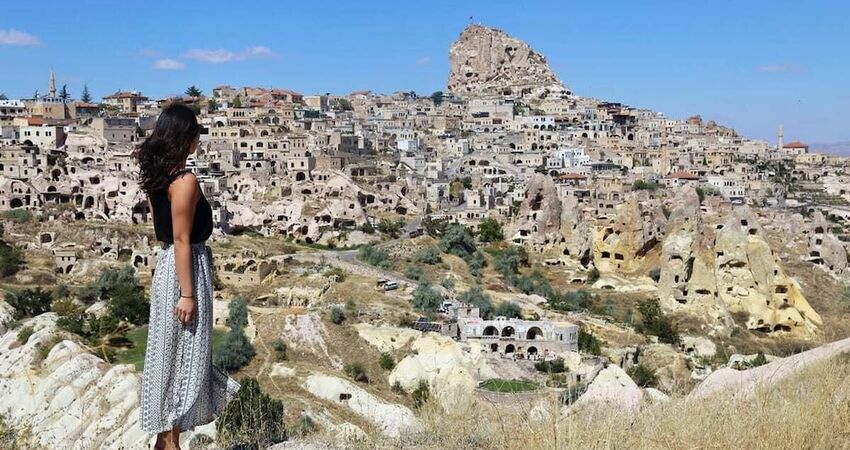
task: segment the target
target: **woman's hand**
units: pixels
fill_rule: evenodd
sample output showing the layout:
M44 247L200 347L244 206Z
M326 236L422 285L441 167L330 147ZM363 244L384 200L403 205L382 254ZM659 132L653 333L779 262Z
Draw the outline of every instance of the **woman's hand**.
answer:
M175 310L176 316L179 321L184 324L188 324L192 321L195 310L195 302L194 298L185 297L181 297L178 302Z

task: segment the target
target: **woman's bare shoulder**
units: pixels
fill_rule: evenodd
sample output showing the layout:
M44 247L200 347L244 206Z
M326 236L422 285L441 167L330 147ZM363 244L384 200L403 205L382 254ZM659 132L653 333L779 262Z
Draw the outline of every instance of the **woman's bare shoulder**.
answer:
M197 177L191 172L188 171L176 176L169 187L169 194L173 200L176 196L190 198L196 195L199 191Z

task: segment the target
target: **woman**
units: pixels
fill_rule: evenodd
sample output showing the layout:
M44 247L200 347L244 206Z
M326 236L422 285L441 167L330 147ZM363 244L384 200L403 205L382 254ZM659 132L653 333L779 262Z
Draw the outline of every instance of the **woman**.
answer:
M196 177L185 168L186 158L197 149L201 129L193 111L183 104L173 103L162 110L151 136L135 151L140 169L141 187L147 195L152 212L156 238L164 243L152 279L149 330L142 382L140 420L143 431L157 434L155 449L179 449L179 432L212 422L240 386L212 363L211 352L212 312L212 273L210 248L205 244L213 229L211 208L200 189Z

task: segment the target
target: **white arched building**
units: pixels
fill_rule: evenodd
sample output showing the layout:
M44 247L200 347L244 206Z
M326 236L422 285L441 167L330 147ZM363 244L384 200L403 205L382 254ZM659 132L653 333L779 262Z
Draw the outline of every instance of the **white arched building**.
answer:
M442 327L443 333L459 340L474 340L480 342L491 352L522 359L550 359L566 351L578 351L578 326L567 322L554 322L547 320L533 320L511 319L500 317L490 320L481 319L478 307L462 304L456 304L447 309L451 322Z

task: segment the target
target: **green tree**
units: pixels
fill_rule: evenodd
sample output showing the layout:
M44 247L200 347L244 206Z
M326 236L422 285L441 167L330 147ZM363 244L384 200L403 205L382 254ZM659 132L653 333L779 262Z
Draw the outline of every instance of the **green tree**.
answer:
M217 432L219 436L219 442L227 442L226 448L258 450L286 440L287 434L284 422L284 409L283 404L280 400L274 399L262 391L256 379L247 377L240 381L241 386L234 399L225 407L216 423Z
M234 99L232 103L232 107L237 108L241 108L242 106L241 98L238 94Z
M458 300L464 303L472 305L478 308L481 317L488 320L492 318L494 310L491 299L481 288L473 287L458 296Z
M442 91L434 91L436 92L432 93L430 97L435 106L439 106L442 103L444 95Z
M52 296L50 291L44 290L40 287L28 288L18 291L9 292L6 297L6 302L15 309L15 318L18 319L26 317L34 317L49 311L52 303Z
M338 325L343 323L346 319L345 311L342 307L334 306L331 311L331 320L333 323Z
M247 364L256 354L255 348L248 339L244 332L244 327L247 323L247 304L244 299L236 298L229 303L228 325L230 329L221 346L213 355L214 363L223 369L229 371L233 371L238 369Z
M67 85L63 85L61 89L60 88L59 98L60 98L67 101L70 97L70 95L67 89Z
M439 244L440 249L445 253L453 254L462 258L469 258L476 250L476 245L473 236L467 227L459 224L451 224L446 229L440 239Z
M638 386L646 388L649 387L656 387L658 384L658 378L654 372L643 364L638 364L628 369L627 373Z
M594 355L601 355L601 341L590 332L586 331L584 327L580 327L578 335L578 345L579 351Z
M441 305L443 299L441 295L431 287L430 283L424 282L420 282L413 294L412 305L417 309L424 312L432 312L437 310Z
M494 314L497 316L503 316L509 318L522 318L522 310L520 306L510 301L506 301L499 304L496 308Z
M642 319L636 328L638 332L657 336L660 342L671 344L678 344L680 341L680 337L675 326L669 318L662 311L658 298L641 301L637 307Z
M4 241L0 240L0 276L9 276L13 275L19 271L23 263L22 255L20 250Z
M389 259L389 255L384 251L376 247L372 244L362 246L358 251L358 259L370 265L388 270L391 266L391 262Z
M377 228L380 232L389 236L394 239L398 237L401 230L404 225L404 221L400 219L395 221L385 218L384 218L379 221Z
M86 103L90 103L92 100L92 98L88 89L87 84L84 84L84 87L81 96L81 101Z
M192 85L186 89L185 94L190 97L194 98L198 98L202 95L202 91L194 85Z
M441 263L442 261L439 248L432 246L420 249L415 256L415 260L420 263L432 265Z
M213 113L217 111L219 107L219 105L217 101L213 98L209 98L207 102L207 106L208 112Z
M486 218L479 225L478 237L481 242L495 242L503 240L504 237L501 225L496 219L490 218Z

